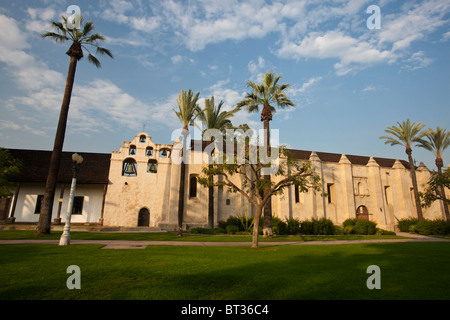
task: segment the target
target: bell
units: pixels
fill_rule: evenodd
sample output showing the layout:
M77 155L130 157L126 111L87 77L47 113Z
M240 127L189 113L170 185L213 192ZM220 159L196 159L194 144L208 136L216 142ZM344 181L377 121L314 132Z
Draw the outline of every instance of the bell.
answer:
M164 148L161 152L161 156L163 157L167 157L167 150L165 149Z
M151 173L155 173L157 172L157 168L155 164L156 163L151 163L150 166L149 170Z
M125 174L130 175L131 175L135 174L135 170L133 164L129 163L126 164Z

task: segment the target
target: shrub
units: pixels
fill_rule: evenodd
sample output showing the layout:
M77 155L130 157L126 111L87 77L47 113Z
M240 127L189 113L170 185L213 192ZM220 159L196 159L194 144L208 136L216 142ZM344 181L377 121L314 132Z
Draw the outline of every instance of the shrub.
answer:
M294 218L289 218L291 219L286 219L287 233L288 234L294 235L300 233L300 222L299 220Z
M344 233L348 234L374 235L377 232L376 223L371 221L358 219L356 218L349 218L351 219L346 219L343 223L344 229Z
M300 223L300 233L304 234L323 235L331 235L335 233L335 227L332 221L329 219L324 218L318 219L313 218L311 221L307 220Z
M407 219L402 219L398 220L397 218L398 223L398 227L401 232L410 232L410 227L411 225L415 225L418 223L418 219L416 218L411 218Z
M346 219L343 223L343 226L344 228L350 226L355 226L355 225L358 220L357 218L348 218L350 219Z
M425 219L420 221L415 224L415 229L414 227L415 232L419 233L419 234L427 236L430 235L445 235L450 234L450 222L441 220L429 220Z
M234 234L240 231L238 226L234 225L228 225L226 228L226 233L229 234Z
M277 235L281 235L289 233L288 232L288 228L286 223L280 219L276 217L273 217L272 220L272 225L273 233Z
M358 220L355 225L354 227L357 234L368 235L374 235L376 232L376 225L378 225L374 222L366 220Z
M314 232L314 225L312 221L307 220L302 222L301 221L300 228L300 233L305 234L313 234Z

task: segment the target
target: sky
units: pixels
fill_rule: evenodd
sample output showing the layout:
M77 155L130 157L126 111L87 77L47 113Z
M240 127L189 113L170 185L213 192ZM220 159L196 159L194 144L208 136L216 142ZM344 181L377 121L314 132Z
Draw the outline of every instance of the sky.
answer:
M385 135L385 129L407 119L426 124L426 128L435 129L439 126L450 130L450 2L446 0L405 1L383 0L342 0L330 1L308 0L265 1L209 0L175 1L116 0L108 1L0 0L0 146L10 148L52 150L65 84L69 62L66 52L71 43L56 44L49 39L42 39L41 34L51 30L50 21L62 21L61 15L69 16L66 9L72 5L78 6L85 20L94 21L95 31L108 38L101 44L112 51L114 59L100 55L102 67L98 69L84 58L78 62L64 145L64 151L111 153L141 132L147 132L154 143L173 144L180 123L173 110L177 108L176 98L182 89L200 93L199 107L204 107L204 99L214 96L216 102L222 100L228 111L248 93L247 80L261 83L264 72L269 71L281 76L280 83L291 84L287 94L296 107L277 109L270 124L271 129L277 130L279 143L295 149L408 160L403 147L386 145L379 137ZM246 124L257 130L263 127L258 114L241 110L232 120L234 125ZM434 154L413 146L413 155L417 165L423 161L431 171L435 169ZM450 164L450 149L443 155L445 167ZM380 14L368 9L371 5L378 6ZM380 21L379 28L373 28L375 21Z

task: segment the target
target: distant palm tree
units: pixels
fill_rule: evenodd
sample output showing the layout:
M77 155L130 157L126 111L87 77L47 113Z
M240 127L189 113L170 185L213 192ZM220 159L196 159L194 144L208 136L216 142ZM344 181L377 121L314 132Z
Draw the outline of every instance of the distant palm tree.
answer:
M261 114L261 120L264 126L264 145L267 149L268 156L270 152L270 132L269 123L272 119L272 114L276 112L276 108L272 105L275 104L280 108L284 108L296 105L286 96L286 90L291 86L288 84L278 84L281 77L281 75L276 76L271 72L265 72L262 84L257 84L251 81L247 81L247 85L252 91L246 94L245 99L236 104L239 107L246 107L249 112L259 112L259 106L263 106ZM270 199L264 209L264 237L272 237L272 217L271 202ZM270 184L270 176L265 176L265 178Z
M51 25L57 32L49 32L42 34L42 38L50 38L56 42L61 42L72 41L71 47L66 53L70 58L65 90L61 108L59 120L47 179L45 191L38 224L36 231L37 234L46 234L50 233L52 207L56 186L56 181L58 173L65 134L66 127L69 108L76 70L77 63L83 56L83 48L88 52L88 61L93 64L98 68L101 66L99 61L86 47L86 45L92 46L96 48L96 53L102 55L107 55L113 59L113 55L109 50L99 46L98 43L105 40L104 36L100 34L90 34L94 29L93 22L89 21L85 23L83 29L67 29L67 18L62 16L64 23L52 21ZM82 24L83 17L79 23Z
M241 109L237 107L229 111L222 110L224 102L220 101L216 107L214 100L214 95L209 99L205 99L205 108L199 113L198 118L201 121L204 132L209 129L215 129L219 130L223 132L227 127L231 127L231 122L230 118L232 118L236 112L237 112ZM210 228L213 229L214 227L214 188L212 185L212 181L213 177L211 174L209 178L211 184L208 188L209 195L208 200L208 223ZM209 164L210 168L212 168L212 164ZM209 142L213 144L213 141Z
M185 184L185 172L186 168L185 166L187 158L187 138L189 134L189 126L195 119L198 115L201 110L197 103L199 97L200 91L194 96L192 91L189 88L189 91L182 90L177 99L178 111L173 109L183 126L182 131L183 139L182 160L181 162L179 198L178 213L178 235L181 236L182 234L182 227L184 208Z
M446 129L439 127L438 126L436 130L430 129L425 132L425 137L427 140L422 141L419 146L429 151L433 152L436 158L435 161L439 175L442 175L442 168L444 164L443 162L442 155L445 149L447 149L450 145L450 132L446 132ZM441 185L440 191L442 199L444 199L444 212L447 220L450 220L450 217L448 205L446 202L445 188Z
M409 118L401 123L397 122L398 126L392 126L384 131L392 136L381 136L380 139L386 139L385 144L389 144L392 146L397 145L401 145L405 147L405 151L408 156L414 193L417 215L419 220L423 220L423 217L421 205L419 197L417 181L414 164L412 156L412 151L411 147L414 142L418 145L424 143L423 137L426 133L421 130L427 125L425 124L411 122Z

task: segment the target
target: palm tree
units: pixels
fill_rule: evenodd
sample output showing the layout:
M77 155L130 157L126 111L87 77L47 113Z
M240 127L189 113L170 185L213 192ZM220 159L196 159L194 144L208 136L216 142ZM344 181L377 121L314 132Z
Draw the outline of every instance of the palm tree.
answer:
M194 96L192 91L189 88L189 91L182 90L177 99L178 111L173 109L183 126L182 131L183 139L182 160L181 162L179 198L178 213L178 235L181 236L182 234L182 227L184 207L185 183L185 166L187 158L187 138L189 134L189 126L195 119L200 112L200 108L197 103L200 92L199 92Z
M444 150L450 146L450 132L446 132L446 129L439 127L438 126L436 130L430 129L425 132L425 137L427 140L422 141L419 146L429 151L433 152L436 158L435 161L439 175L442 175L443 160L442 157ZM447 220L450 220L450 217L448 205L446 202L445 190L443 186L441 186L440 191L442 199L444 199L444 212Z
M105 40L104 36L100 34L91 34L94 29L93 22L89 21L85 23L83 29L67 29L67 18L62 16L64 23L52 21L51 25L58 32L49 32L42 34L42 38L50 38L54 41L63 43L67 41L72 41L71 47L66 53L70 58L65 90L60 112L60 115L53 148L49 170L38 225L36 232L38 234L46 234L50 233L52 209L53 202L56 186L56 181L58 173L65 134L68 114L77 63L83 56L83 48L88 52L88 61L93 64L98 68L102 66L99 61L86 47L86 45L92 46L96 48L96 53L102 55L107 55L113 59L112 53L107 49L100 47L98 43ZM81 16L81 24L83 19Z
M287 84L278 85L281 75L275 76L275 74L271 72L265 72L262 84L257 84L251 81L247 81L247 87L251 88L251 92L247 93L244 100L240 101L237 105L239 107L246 107L249 112L259 112L259 106L263 106L261 114L261 120L264 126L264 145L267 149L267 154L270 155L270 144L269 123L272 119L272 114L276 112L276 108L272 105L275 104L280 108L284 108L295 105L292 101L287 98L285 91L291 86ZM271 201L269 200L264 208L264 237L272 237L272 222ZM270 175L265 176L265 180L270 184Z
M229 111L222 110L224 102L220 101L216 107L214 100L214 95L209 99L205 99L205 108L199 113L198 117L202 124L204 132L209 129L215 129L219 130L223 132L227 127L231 126L231 121L229 118L233 117L235 113L241 109L237 107ZM213 229L214 227L214 188L212 184L213 175L209 175L210 184L208 188L209 195L208 200L208 223L210 228ZM209 164L210 169L212 169L212 164ZM213 143L212 141L209 143Z
M424 143L423 137L426 133L421 130L427 125L425 124L411 122L409 118L401 123L397 122L398 126L392 126L384 131L392 136L381 136L380 139L386 139L385 144L396 145L401 145L405 147L405 151L408 156L414 193L416 207L418 219L421 220L423 219L422 209L419 197L415 168L412 156L412 151L411 146L414 142L419 145Z

